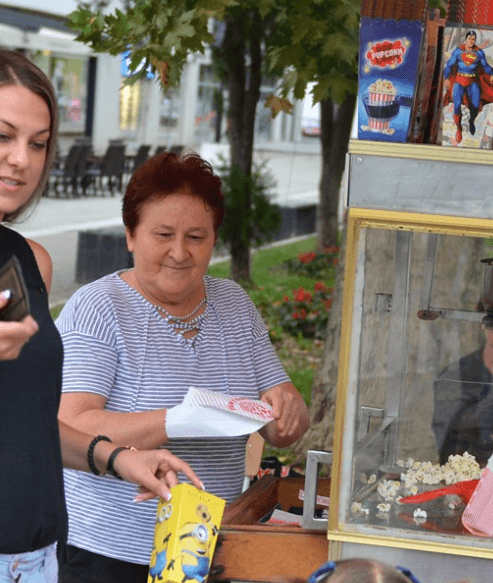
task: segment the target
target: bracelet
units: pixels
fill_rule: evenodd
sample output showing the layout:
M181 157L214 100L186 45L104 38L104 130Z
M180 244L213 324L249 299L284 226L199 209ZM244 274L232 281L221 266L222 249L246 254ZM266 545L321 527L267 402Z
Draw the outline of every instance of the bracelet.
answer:
M100 476L101 474L97 468L94 462L94 449L99 441L107 441L111 443L113 441L109 437L102 435L97 435L91 442L88 448L87 455L87 459L88 465L92 473L96 475L96 476Z
M135 450L135 448L128 446L120 446L113 450L108 459L106 472L111 475L120 480L124 480L123 479L114 468L114 462L116 458L122 451L127 450Z

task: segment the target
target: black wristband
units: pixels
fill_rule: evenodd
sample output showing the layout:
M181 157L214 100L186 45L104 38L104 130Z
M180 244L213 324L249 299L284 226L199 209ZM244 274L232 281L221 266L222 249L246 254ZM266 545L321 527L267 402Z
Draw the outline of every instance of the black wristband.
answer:
M124 479L115 471L114 466L114 462L117 456L123 451L133 449L129 446L120 446L113 450L108 459L106 472L111 475L120 480Z
M111 443L113 441L109 437L102 435L97 435L91 442L88 448L87 455L87 461L91 472L97 476L101 475L94 462L94 449L99 441L106 441Z

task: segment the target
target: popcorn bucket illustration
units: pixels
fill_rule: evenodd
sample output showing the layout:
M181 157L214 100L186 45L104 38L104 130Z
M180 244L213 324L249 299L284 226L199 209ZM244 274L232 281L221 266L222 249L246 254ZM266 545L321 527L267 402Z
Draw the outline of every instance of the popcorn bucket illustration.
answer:
M401 107L411 107L413 102L412 97L406 96L401 96L391 93L370 91L362 97L368 118L368 127L369 131L378 132L382 132L389 129L390 123L399 113Z

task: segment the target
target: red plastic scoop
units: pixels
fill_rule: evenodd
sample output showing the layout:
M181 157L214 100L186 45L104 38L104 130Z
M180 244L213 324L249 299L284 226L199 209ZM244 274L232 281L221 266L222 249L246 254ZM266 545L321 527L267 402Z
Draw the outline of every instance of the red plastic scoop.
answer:
M415 495L402 498L399 501L403 503L423 503L445 495L456 494L467 504L479 482L479 479L466 481L458 482L449 486Z

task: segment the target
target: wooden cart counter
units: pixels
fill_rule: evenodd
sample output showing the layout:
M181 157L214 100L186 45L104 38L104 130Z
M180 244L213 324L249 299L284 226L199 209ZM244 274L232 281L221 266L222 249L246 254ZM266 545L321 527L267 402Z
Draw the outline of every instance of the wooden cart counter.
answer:
M294 526L275 526L264 524L259 524L259 520L268 514L279 502L282 510L288 511L292 506L303 506L298 494L304 489L304 478L279 478L269 475L261 478L233 502L226 507L213 562L213 579L218 580L269 581L281 577L298 577L306 579L315 569L327 560L328 552L327 531L313 531ZM320 479L318 483L318 495L329 497L330 479Z

